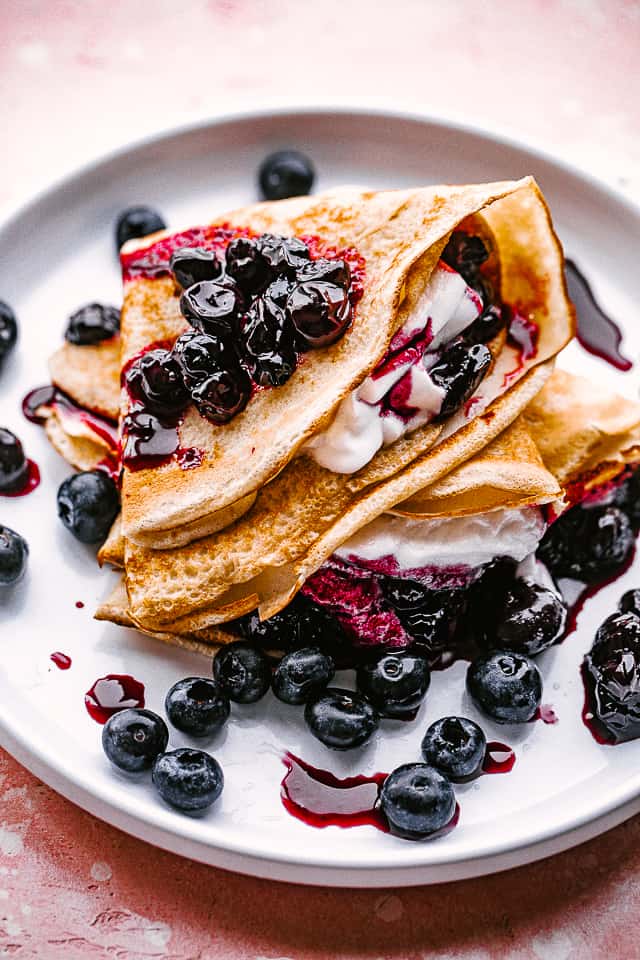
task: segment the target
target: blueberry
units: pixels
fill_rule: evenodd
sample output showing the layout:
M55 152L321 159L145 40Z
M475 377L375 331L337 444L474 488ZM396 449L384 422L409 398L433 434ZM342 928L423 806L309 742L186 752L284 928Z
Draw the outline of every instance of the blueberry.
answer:
M426 838L445 828L452 820L456 811L456 802L454 793L450 783L441 773L424 763L410 763L397 768L385 779L380 796L381 808L388 821L392 833L405 839L418 840Z
M607 505L584 507L577 505L562 515L548 528L538 550L538 556L555 577L569 577L589 583L605 577L619 569L628 558L633 548L634 536L629 519L618 507Z
M343 336L352 319L352 310L347 290L343 287L333 283L320 280L309 280L294 287L287 300L287 311L296 329L301 349L325 347L335 342Z
M28 557L28 545L24 538L10 528L0 525L0 587L13 585L22 577L25 571Z
M5 302L0 299L0 365L15 345L18 337L18 328L16 315L10 306Z
M143 404L146 409L160 416L178 413L185 409L189 402L189 395L183 380L181 369L174 356L166 350L158 348L146 352L136 359L128 368L124 376L125 384L131 397Z
M615 493L614 504L622 509L629 518L635 532L640 529L640 469L635 469L632 475L625 480L618 488Z
M640 589L635 588L624 593L618 604L618 610L624 613L633 613L640 617Z
M409 652L387 652L373 662L362 664L357 670L357 685L359 690L376 708L382 716L402 718L412 716L420 706L430 685L430 672L426 659Z
M330 259L324 258L317 258L304 263L298 269L296 275L298 282L303 283L310 281L321 281L338 285L346 291L350 285L350 270L346 261L339 258Z
M304 647L286 654L275 669L272 680L272 688L276 697L284 703L298 705L318 697L333 678L335 671L333 660L317 647Z
M181 335L177 340L173 349L173 356L178 364L187 387L190 391L201 384L214 374L220 371L228 371L234 373L240 370L240 365L238 357L229 339L218 334L206 334L190 331Z
M436 591L428 589L418 582L399 578L383 578L381 584L384 595L395 610L405 630L413 640L416 651L422 651L428 657L441 652L450 645L451 627L461 604L461 591Z
M291 197L305 195L311 192L315 177L315 171L308 157L299 151L292 149L285 149L270 154L263 160L258 173L258 181L262 197L266 200L281 200Z
M103 471L96 470L74 474L63 482L58 491L57 498L58 514L64 525L79 541L86 543L96 543L104 540L120 508L118 491L113 480Z
M310 259L310 253L305 243L297 238L293 237L286 237L269 234L263 234L257 241L261 255L268 265L275 279L282 277L295 278L298 271L305 267Z
M492 361L491 351L483 344L475 344L469 347L464 342L456 342L445 350L436 364L429 371L431 379L435 385L444 389L445 393L438 419L441 420L454 414L473 393L488 371Z
M284 308L286 307L288 297L295 285L293 281L284 276L275 279L268 285L264 292L265 301L272 303L279 307Z
M165 710L170 721L178 729L195 737L211 736L219 731L227 721L230 711L229 699L216 682L208 678L190 677L179 681L171 687L165 698Z
M462 231L454 231L451 235L444 250L441 255L441 259L449 266L458 272L469 285L474 286L477 280L480 266L489 258L489 252L481 238Z
M633 612L614 614L607 618L597 631L594 643L584 659L587 691L594 713L613 739L619 742L640 737L640 618Z
M226 251L226 264L227 272L234 280L245 295L249 297L259 291L271 280L272 274L270 266L262 254L258 242L253 239L240 237L231 241Z
M462 336L465 343L470 344L488 343L506 326L506 316L505 312L499 305L489 304L475 321L463 332Z
M244 328L245 354L246 363L255 382L263 386L283 386L296 369L297 359L294 343L294 329L284 310L268 298L260 297L254 301L247 314Z
M532 660L521 654L503 650L498 650L474 660L468 668L466 682L468 692L478 707L494 720L501 723L519 723L531 720L540 705L542 694L542 680L540 672Z
M243 308L244 301L238 287L231 278L224 277L219 280L202 281L186 289L180 298L180 309L186 319L196 330L209 334L232 338L237 337L239 316Z
M349 645L341 625L329 613L309 600L301 594L297 594L291 602L282 610L268 619L261 620L256 610L234 622L235 627L247 640L263 649L287 651L303 647L318 646L326 653L333 656Z
M535 656L556 642L563 633L566 622L566 607L557 594L530 579L518 577L512 582L507 589L497 611L495 630L490 630L486 639L491 647L521 652L531 656Z
M402 578L384 577L381 581L382 590L386 598L397 611L409 611L421 608L428 604L434 593L417 581Z
M166 223L158 213L150 207L142 205L137 205L128 208L121 212L117 220L115 233L116 237L116 248L118 253L126 241L133 239L142 238L158 231L166 229Z
M486 747L486 738L480 727L473 721L463 717L453 717L439 719L428 728L422 741L422 754L426 762L454 782L464 782L478 776L482 770Z
M223 267L214 250L197 247L182 247L175 251L170 257L170 267L178 284L184 289L188 288L200 282L214 280L222 274Z
M15 492L25 485L28 474L28 466L20 440L9 430L5 428L0 428L0 492Z
M102 731L102 745L107 758L119 769L129 772L138 772L150 768L156 759L166 748L169 736L167 726L162 718L150 710L137 708L128 708L114 713L106 722Z
M211 756L203 751L189 748L181 748L170 752L160 754L154 764L152 774L153 784L164 801L180 810L191 811L206 809L216 801L222 792L224 784L224 775L219 763Z
M308 702L305 708L305 720L312 734L325 745L333 749L344 750L358 747L367 742L379 726L379 716L376 709L358 693L336 687L326 689L325 693L316 700Z
M218 370L191 390L191 399L201 415L216 424L224 424L228 422L245 408L251 396L251 381L245 370L238 366L234 371Z
M252 703L261 699L270 687L271 677L271 670L268 658L261 650L243 641L235 641L221 647L213 659L213 676L229 699L238 703Z
M70 316L65 333L65 339L70 343L81 346L93 345L111 338L120 331L120 309L95 302L83 306Z

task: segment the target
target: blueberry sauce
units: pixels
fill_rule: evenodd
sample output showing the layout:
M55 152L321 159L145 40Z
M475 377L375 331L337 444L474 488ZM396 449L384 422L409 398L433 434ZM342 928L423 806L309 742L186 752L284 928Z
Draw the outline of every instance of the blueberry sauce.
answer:
M29 421L41 425L45 424L46 418L39 412L40 408L47 407L58 409L63 416L77 419L97 435L115 456L118 451L118 427L117 422L99 411L93 411L80 406L56 386L47 385L30 391L24 398L22 404L22 412Z
M579 617L588 599L597 594L600 590L616 581L628 571L634 562L636 551L636 546L634 545L633 549L625 562L608 577L590 585L585 585L569 608L566 626L564 634L560 640L564 640L577 629Z
M484 774L502 774L509 773L514 767L516 760L516 755L514 750L509 746L503 743L495 741L491 741L487 743L482 770Z
M72 666L72 658L61 652L57 651L50 654L50 660L61 670L66 671Z
M40 483L40 471L38 465L32 460L27 458L27 463L28 469L25 483L17 490L0 492L0 496L8 497L12 498L26 496L38 487Z
M85 695L85 705L89 714L97 723L104 724L115 713L128 707L140 708L145 706L144 685L129 675L110 674L97 679Z
M522 372L526 363L537 355L537 347L539 335L539 329L536 323L515 311L510 321L508 331L508 342L517 348L519 356L517 366L512 370L506 373L503 380L503 388L509 387Z
M622 333L614 320L606 314L596 300L592 288L573 260L566 259L566 278L569 295L575 306L577 315L577 338L582 347L588 352L611 364L620 371L629 371L634 364L620 352Z
M85 605L83 601L78 600L78 601L75 602L75 607L78 609L83 609Z

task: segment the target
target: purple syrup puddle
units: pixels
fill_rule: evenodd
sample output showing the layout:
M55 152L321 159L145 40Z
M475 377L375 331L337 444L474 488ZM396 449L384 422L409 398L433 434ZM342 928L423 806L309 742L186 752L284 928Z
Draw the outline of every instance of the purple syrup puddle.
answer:
M516 760L516 754L512 747L501 742L495 741L489 741L486 746L485 755L482 768L482 773L491 775L496 774L505 774L510 772L514 767Z
M61 670L66 671L71 667L72 663L71 657L64 653L59 651L51 653L50 660Z
M26 496L38 487L40 483L41 477L39 468L36 462L27 458L27 472L25 481L18 489L10 491L1 491L0 496L13 498Z
M583 663L580 670L584 693L584 699L581 717L583 723L587 728L596 742L601 745L612 746L616 745L618 741L615 738L600 721L592 705L594 698L594 681Z
M611 364L617 369L624 372L631 370L634 364L621 353L622 333L617 323L598 304L591 286L573 260L567 259L565 263L565 274L569 295L575 306L577 315L577 338L582 347L588 352Z
M97 723L104 724L114 713L127 708L140 708L145 706L144 684L129 675L110 674L97 679L85 695L85 705L89 714Z

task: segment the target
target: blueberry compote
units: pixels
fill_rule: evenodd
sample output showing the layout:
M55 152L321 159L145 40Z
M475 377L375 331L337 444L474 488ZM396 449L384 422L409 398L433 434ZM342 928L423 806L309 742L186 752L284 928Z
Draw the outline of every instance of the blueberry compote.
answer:
M640 737L640 619L636 613L620 611L609 616L598 629L593 645L584 658L582 669L585 688L585 706L583 718L598 741L605 743L617 743Z

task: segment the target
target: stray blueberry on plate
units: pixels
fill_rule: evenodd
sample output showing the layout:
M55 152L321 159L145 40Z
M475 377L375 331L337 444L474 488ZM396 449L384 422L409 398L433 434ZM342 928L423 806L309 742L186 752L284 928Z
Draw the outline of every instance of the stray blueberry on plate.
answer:
M115 230L117 253L128 240L141 238L165 229L167 225L158 212L146 205L134 205L122 211L118 217Z
M13 530L0 524L0 586L10 586L18 582L25 572L28 556L28 546L26 540Z
M456 802L454 793L450 783L441 773L424 763L410 763L398 767L385 779L380 795L380 806L387 819L392 833L405 839L418 840L425 839L442 830L452 821L456 811Z
M0 365L15 345L18 337L18 328L16 315L10 306L5 302L0 299Z
M188 748L180 748L173 751L160 754L154 764L152 774L153 783L163 800L175 808L186 811L193 811L206 809L216 801L223 790L224 780L223 771L216 759L204 751Z
M490 647L518 651L533 657L546 649L559 639L565 628L567 611L565 605L557 594L550 589L542 586L530 579L518 577L507 587L506 592L497 612L497 619L494 630L489 630L485 639Z
M424 699L430 683L430 672L426 659L411 652L389 652L384 654L375 661L361 665L357 672L357 685L359 690L376 708L382 716L401 718L414 715Z
M214 680L198 677L190 677L179 681L170 688L165 699L165 710L170 721L177 729L196 737L212 736L222 728L228 719L230 711L229 699L218 684Z
M534 662L525 655L505 650L498 650L478 658L469 665L466 679L467 689L472 699L483 712L499 723L522 723L533 719L540 704L542 696L542 680L540 672Z
M69 343L80 346L93 345L111 338L120 331L120 310L114 307L94 302L81 307L69 317L65 334L65 338Z
M114 713L106 722L102 731L102 745L107 758L119 769L129 772L138 772L150 768L159 754L165 750L168 742L169 735L167 727L163 719L152 711L141 708L128 708Z
M27 479L29 469L20 440L13 432L5 428L0 428L0 492L7 493L16 491L23 487Z
M176 282L185 290L198 282L213 280L222 275L223 267L214 250L197 247L182 247L172 254L170 260L170 268L174 275Z
M259 169L258 178L261 194L264 200L281 200L291 197L305 195L311 192L315 177L315 171L308 157L299 151L292 149L286 149L272 153L265 158Z
M95 470L75 474L63 481L58 491L57 500L58 514L64 525L79 541L86 543L98 543L105 539L120 508L119 494L114 481L103 471Z
M247 704L258 701L266 694L271 682L271 667L265 652L243 641L235 641L221 647L214 657L212 666L214 678L232 702Z
M272 679L272 689L277 698L286 704L299 705L319 696L333 678L335 671L333 660L317 647L304 647L290 652L282 658L275 670Z
M623 594L618 604L618 610L624 613L633 613L640 617L640 589L635 588L628 591Z
M482 770L486 747L486 738L481 728L472 720L462 717L453 716L439 719L428 728L422 741L422 754L426 762L454 782L465 782L479 775Z
M351 749L361 746L367 742L379 726L379 715L374 706L358 693L337 687L328 689L316 700L308 702L305 708L305 720L312 734L321 742L332 749L343 750Z

